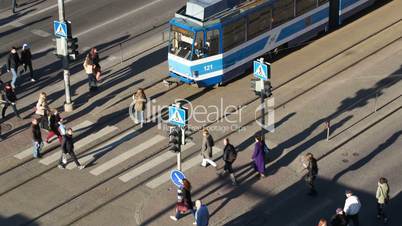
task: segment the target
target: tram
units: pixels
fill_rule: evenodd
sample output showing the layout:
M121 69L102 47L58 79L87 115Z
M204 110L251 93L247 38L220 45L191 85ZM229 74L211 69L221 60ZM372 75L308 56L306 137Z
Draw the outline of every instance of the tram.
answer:
M330 26L338 26L347 18L372 4L376 0L246 0L188 0L185 6L176 12L175 17L170 20L170 31L168 53L169 76L187 84L192 84L202 87L209 87L223 84L244 73L250 67L254 59L283 45L299 43L309 39L323 31L327 31Z

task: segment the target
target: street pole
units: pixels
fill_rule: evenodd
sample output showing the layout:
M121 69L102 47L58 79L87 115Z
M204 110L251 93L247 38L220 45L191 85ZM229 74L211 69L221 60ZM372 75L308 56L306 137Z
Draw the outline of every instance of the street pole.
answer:
M70 86L70 79L69 64L69 60L67 48L67 38L63 37L61 37L61 43L65 50L63 55L62 58L63 72L64 80L65 92L65 96L66 100L65 101L64 108L65 112L72 112L73 110L73 106L71 101ZM64 0L58 0L59 21L61 22L65 22L64 4Z
M261 131L261 137L262 141L265 141L265 95L264 80L260 79L262 89L260 93L261 112L261 126L262 124Z

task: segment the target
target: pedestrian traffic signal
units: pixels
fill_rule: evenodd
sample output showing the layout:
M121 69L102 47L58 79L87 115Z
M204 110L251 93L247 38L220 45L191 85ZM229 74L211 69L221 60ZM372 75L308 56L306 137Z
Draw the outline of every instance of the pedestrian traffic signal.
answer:
M181 142L181 129L178 127L172 127L170 128L169 137L169 150L175 153L176 153L180 152Z
M69 56L71 60L76 60L79 54L78 49L78 38L76 37L74 38L68 38L67 41L68 56Z
M251 88L254 92L258 93L262 90L263 86L262 88L260 79L256 78L252 78L251 83Z
M270 81L268 80L264 82L264 93L265 97L271 97L272 95L272 86Z
M193 131L186 127L185 129L184 127L184 144L188 144L187 143L192 141L193 139L191 136L193 132Z

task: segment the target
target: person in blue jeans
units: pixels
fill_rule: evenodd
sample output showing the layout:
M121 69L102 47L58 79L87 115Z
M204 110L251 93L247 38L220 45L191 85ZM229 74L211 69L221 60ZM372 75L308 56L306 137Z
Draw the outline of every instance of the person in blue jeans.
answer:
M12 47L8 57L7 64L7 71L12 73L12 78L11 85L13 89L15 89L15 85L18 75L18 67L20 66L21 62L19 56L17 52L16 47Z

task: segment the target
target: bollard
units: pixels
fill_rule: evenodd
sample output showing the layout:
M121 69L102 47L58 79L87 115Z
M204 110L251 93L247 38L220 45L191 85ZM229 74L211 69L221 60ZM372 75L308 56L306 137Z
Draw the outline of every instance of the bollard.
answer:
M119 43L120 50L121 60L121 65L123 62L123 54L122 47L122 43Z
M328 119L325 123L325 124L327 131L327 136L326 140L329 141L330 133L330 122Z
M377 105L378 93L376 90L375 95L375 99L374 108L374 112L377 112Z

